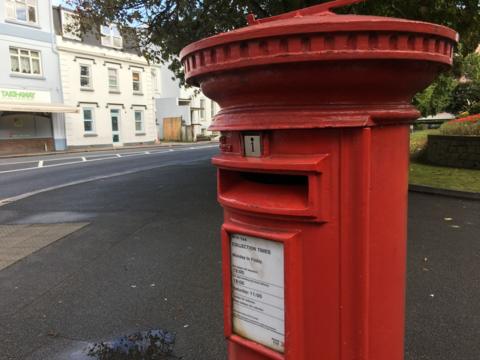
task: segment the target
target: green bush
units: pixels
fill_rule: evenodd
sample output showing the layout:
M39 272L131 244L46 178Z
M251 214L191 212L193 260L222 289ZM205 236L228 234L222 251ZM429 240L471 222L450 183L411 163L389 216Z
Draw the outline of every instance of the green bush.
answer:
M480 82L467 82L458 84L453 91L451 101L448 107L447 106L447 111L451 112L456 114L464 112L468 112L471 114L476 112L472 108L472 106L480 102Z
M480 114L480 101L473 103L472 106L470 108L470 112L473 114Z
M480 121L475 122L449 122L442 125L439 132L443 135L450 135L473 136L480 136Z

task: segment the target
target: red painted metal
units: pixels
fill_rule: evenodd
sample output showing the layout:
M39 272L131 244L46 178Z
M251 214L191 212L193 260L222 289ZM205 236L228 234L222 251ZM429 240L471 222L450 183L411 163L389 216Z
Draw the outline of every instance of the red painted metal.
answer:
M403 347L409 123L418 117L418 111L410 104L414 94L428 85L438 74L451 66L454 46L459 36L451 29L429 23L369 16L335 15L330 10L356 1L346 0L329 3L267 19L249 18L250 26L202 40L186 47L181 53L187 81L202 88L204 93L219 103L222 109L215 119L211 129L221 131L220 154L212 160L218 168L218 200L224 208L225 223L222 230L225 331L229 360L320 360L403 360ZM283 243L285 260L285 353L275 351L232 331L232 284L230 245L230 234L242 234ZM261 157L245 157L244 135L261 136Z

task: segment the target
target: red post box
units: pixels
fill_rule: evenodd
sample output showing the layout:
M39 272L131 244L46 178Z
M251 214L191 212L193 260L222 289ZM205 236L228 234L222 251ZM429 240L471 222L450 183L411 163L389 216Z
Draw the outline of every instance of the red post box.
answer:
M359 1L337 1L266 19L248 18L250 26L199 41L186 47L181 54L188 82L219 103L222 109L215 119L211 129L221 131L220 155L214 157L213 162L218 168L218 199L224 209L224 224L222 230L225 331L229 360L324 360L403 360L407 192L408 188L409 124L420 115L411 104L412 97L452 64L453 50L459 37L453 30L433 24L390 18L333 14L330 9Z

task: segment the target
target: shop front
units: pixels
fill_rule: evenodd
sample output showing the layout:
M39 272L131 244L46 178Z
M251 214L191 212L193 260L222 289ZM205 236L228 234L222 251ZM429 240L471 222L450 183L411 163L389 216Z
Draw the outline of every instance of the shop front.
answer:
M0 88L0 155L47 152L59 150L64 150L66 146L65 141L64 113L73 113L78 112L78 108L64 105L51 103L51 96L49 91L24 90Z

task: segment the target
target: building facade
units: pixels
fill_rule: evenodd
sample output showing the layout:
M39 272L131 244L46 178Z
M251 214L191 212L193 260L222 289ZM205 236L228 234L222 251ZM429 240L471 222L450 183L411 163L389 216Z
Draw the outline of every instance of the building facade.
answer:
M66 146L66 138L64 122L64 113L79 111L74 107L66 106L63 100L59 69L58 55L55 46L55 35L53 25L51 1L47 0L1 0L0 5L0 154L5 154L64 150Z
M197 91L193 88L188 88L181 86L178 80L174 79L174 75L166 63L158 67L158 72L160 75L160 88L159 92L156 96L156 106L157 128L159 139L166 141L194 141L218 135L208 130L213 120L215 115L219 110L218 104L208 98L202 93Z
M114 25L101 27L97 33L84 34L81 38L71 29L75 16L71 11L58 7L53 7L53 16L57 37L56 41L59 55L64 101L77 107L79 112L75 114L67 114L65 118L66 136L69 149L152 144L158 140L155 120L155 95L159 90L158 76L144 58L139 55L134 41L122 35Z

